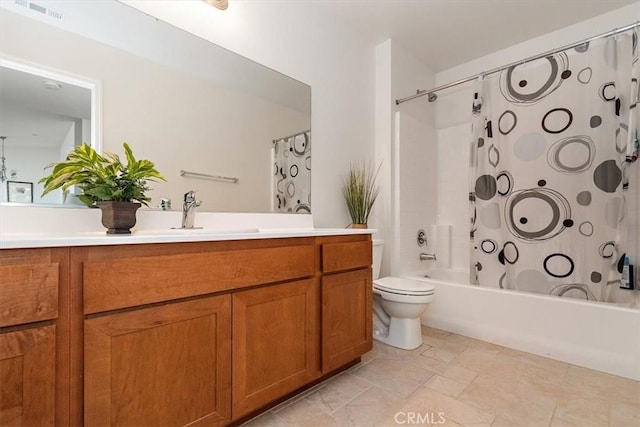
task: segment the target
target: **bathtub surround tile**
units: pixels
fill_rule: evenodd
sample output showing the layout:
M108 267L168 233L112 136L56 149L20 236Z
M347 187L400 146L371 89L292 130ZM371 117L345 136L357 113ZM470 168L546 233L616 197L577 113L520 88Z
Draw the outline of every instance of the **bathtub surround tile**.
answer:
M430 328L423 328L423 345L411 351L405 351L374 342L373 350L364 356L361 363L273 408L265 414L246 423L249 427L330 426L384 426L413 425L408 420L435 419L440 412L444 413L445 423L436 425L458 427L481 427L562 426L585 427L593 426L634 427L640 425L640 382L626 379L524 352L501 347L475 339ZM448 362L441 360L446 351L456 356Z

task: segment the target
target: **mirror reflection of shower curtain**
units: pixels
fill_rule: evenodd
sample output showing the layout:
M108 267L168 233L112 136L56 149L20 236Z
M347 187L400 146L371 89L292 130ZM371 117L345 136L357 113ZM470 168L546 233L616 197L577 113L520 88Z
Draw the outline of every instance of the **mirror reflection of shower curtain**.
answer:
M275 140L273 147L274 169L272 178L272 200L274 212L299 213L311 213L311 132L307 131L290 137Z
M498 74L479 78L473 108L470 187L472 284L601 301L620 299L619 285L626 248L626 222L627 212L625 195L629 185L623 184L626 169L630 167L638 108L631 108L638 95L638 74L640 69L636 32L627 32L617 36L590 42L573 49L509 68Z

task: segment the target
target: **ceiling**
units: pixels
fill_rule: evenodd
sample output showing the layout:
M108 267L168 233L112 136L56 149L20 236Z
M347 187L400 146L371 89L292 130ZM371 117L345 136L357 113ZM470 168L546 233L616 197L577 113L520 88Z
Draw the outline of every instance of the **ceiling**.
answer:
M390 38L406 49L436 72L441 71L530 39L631 4L638 0L337 0L312 0L315 4L363 35L367 39L376 44ZM640 16L629 16L629 24L640 20Z

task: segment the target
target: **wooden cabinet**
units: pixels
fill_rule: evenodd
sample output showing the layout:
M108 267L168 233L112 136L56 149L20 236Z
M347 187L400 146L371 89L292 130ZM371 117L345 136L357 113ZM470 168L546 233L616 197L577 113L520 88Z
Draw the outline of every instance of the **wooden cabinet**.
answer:
M224 425L238 421L355 361L371 347L371 243L369 235L226 241L0 250L0 425L48 426L105 425Z
M338 243L335 238L321 245L322 265L323 274L322 285L322 372L330 372L361 356L372 348L372 293L371 242L368 238L353 242L343 237Z
M233 298L233 418L237 419L291 392L320 377L319 360L319 288L316 279L303 280L234 293Z
M0 426L48 426L68 424L69 409L68 380L68 317L66 299L68 288L68 249L25 249L24 250L0 251Z
M81 248L74 249L72 258L81 278L84 337L84 378L82 383L84 400L84 421L86 425L219 425L226 424L304 385L319 375L319 287L316 279L313 238L283 239ZM232 395L232 355L233 359L233 400ZM231 326L233 313L233 339Z
M230 310L230 295L224 295L199 299L90 318L85 321L85 344L84 417L85 425L97 426L188 425L223 425L231 421L230 394L231 380L230 345L231 341Z

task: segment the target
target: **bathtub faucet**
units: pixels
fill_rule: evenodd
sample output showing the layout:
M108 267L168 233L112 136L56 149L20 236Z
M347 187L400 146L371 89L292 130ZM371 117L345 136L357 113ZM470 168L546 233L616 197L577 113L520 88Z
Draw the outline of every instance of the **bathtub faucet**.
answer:
M427 253L420 253L419 257L420 259L420 261L424 261L429 260L436 261L437 259L436 255L434 252L433 254Z

